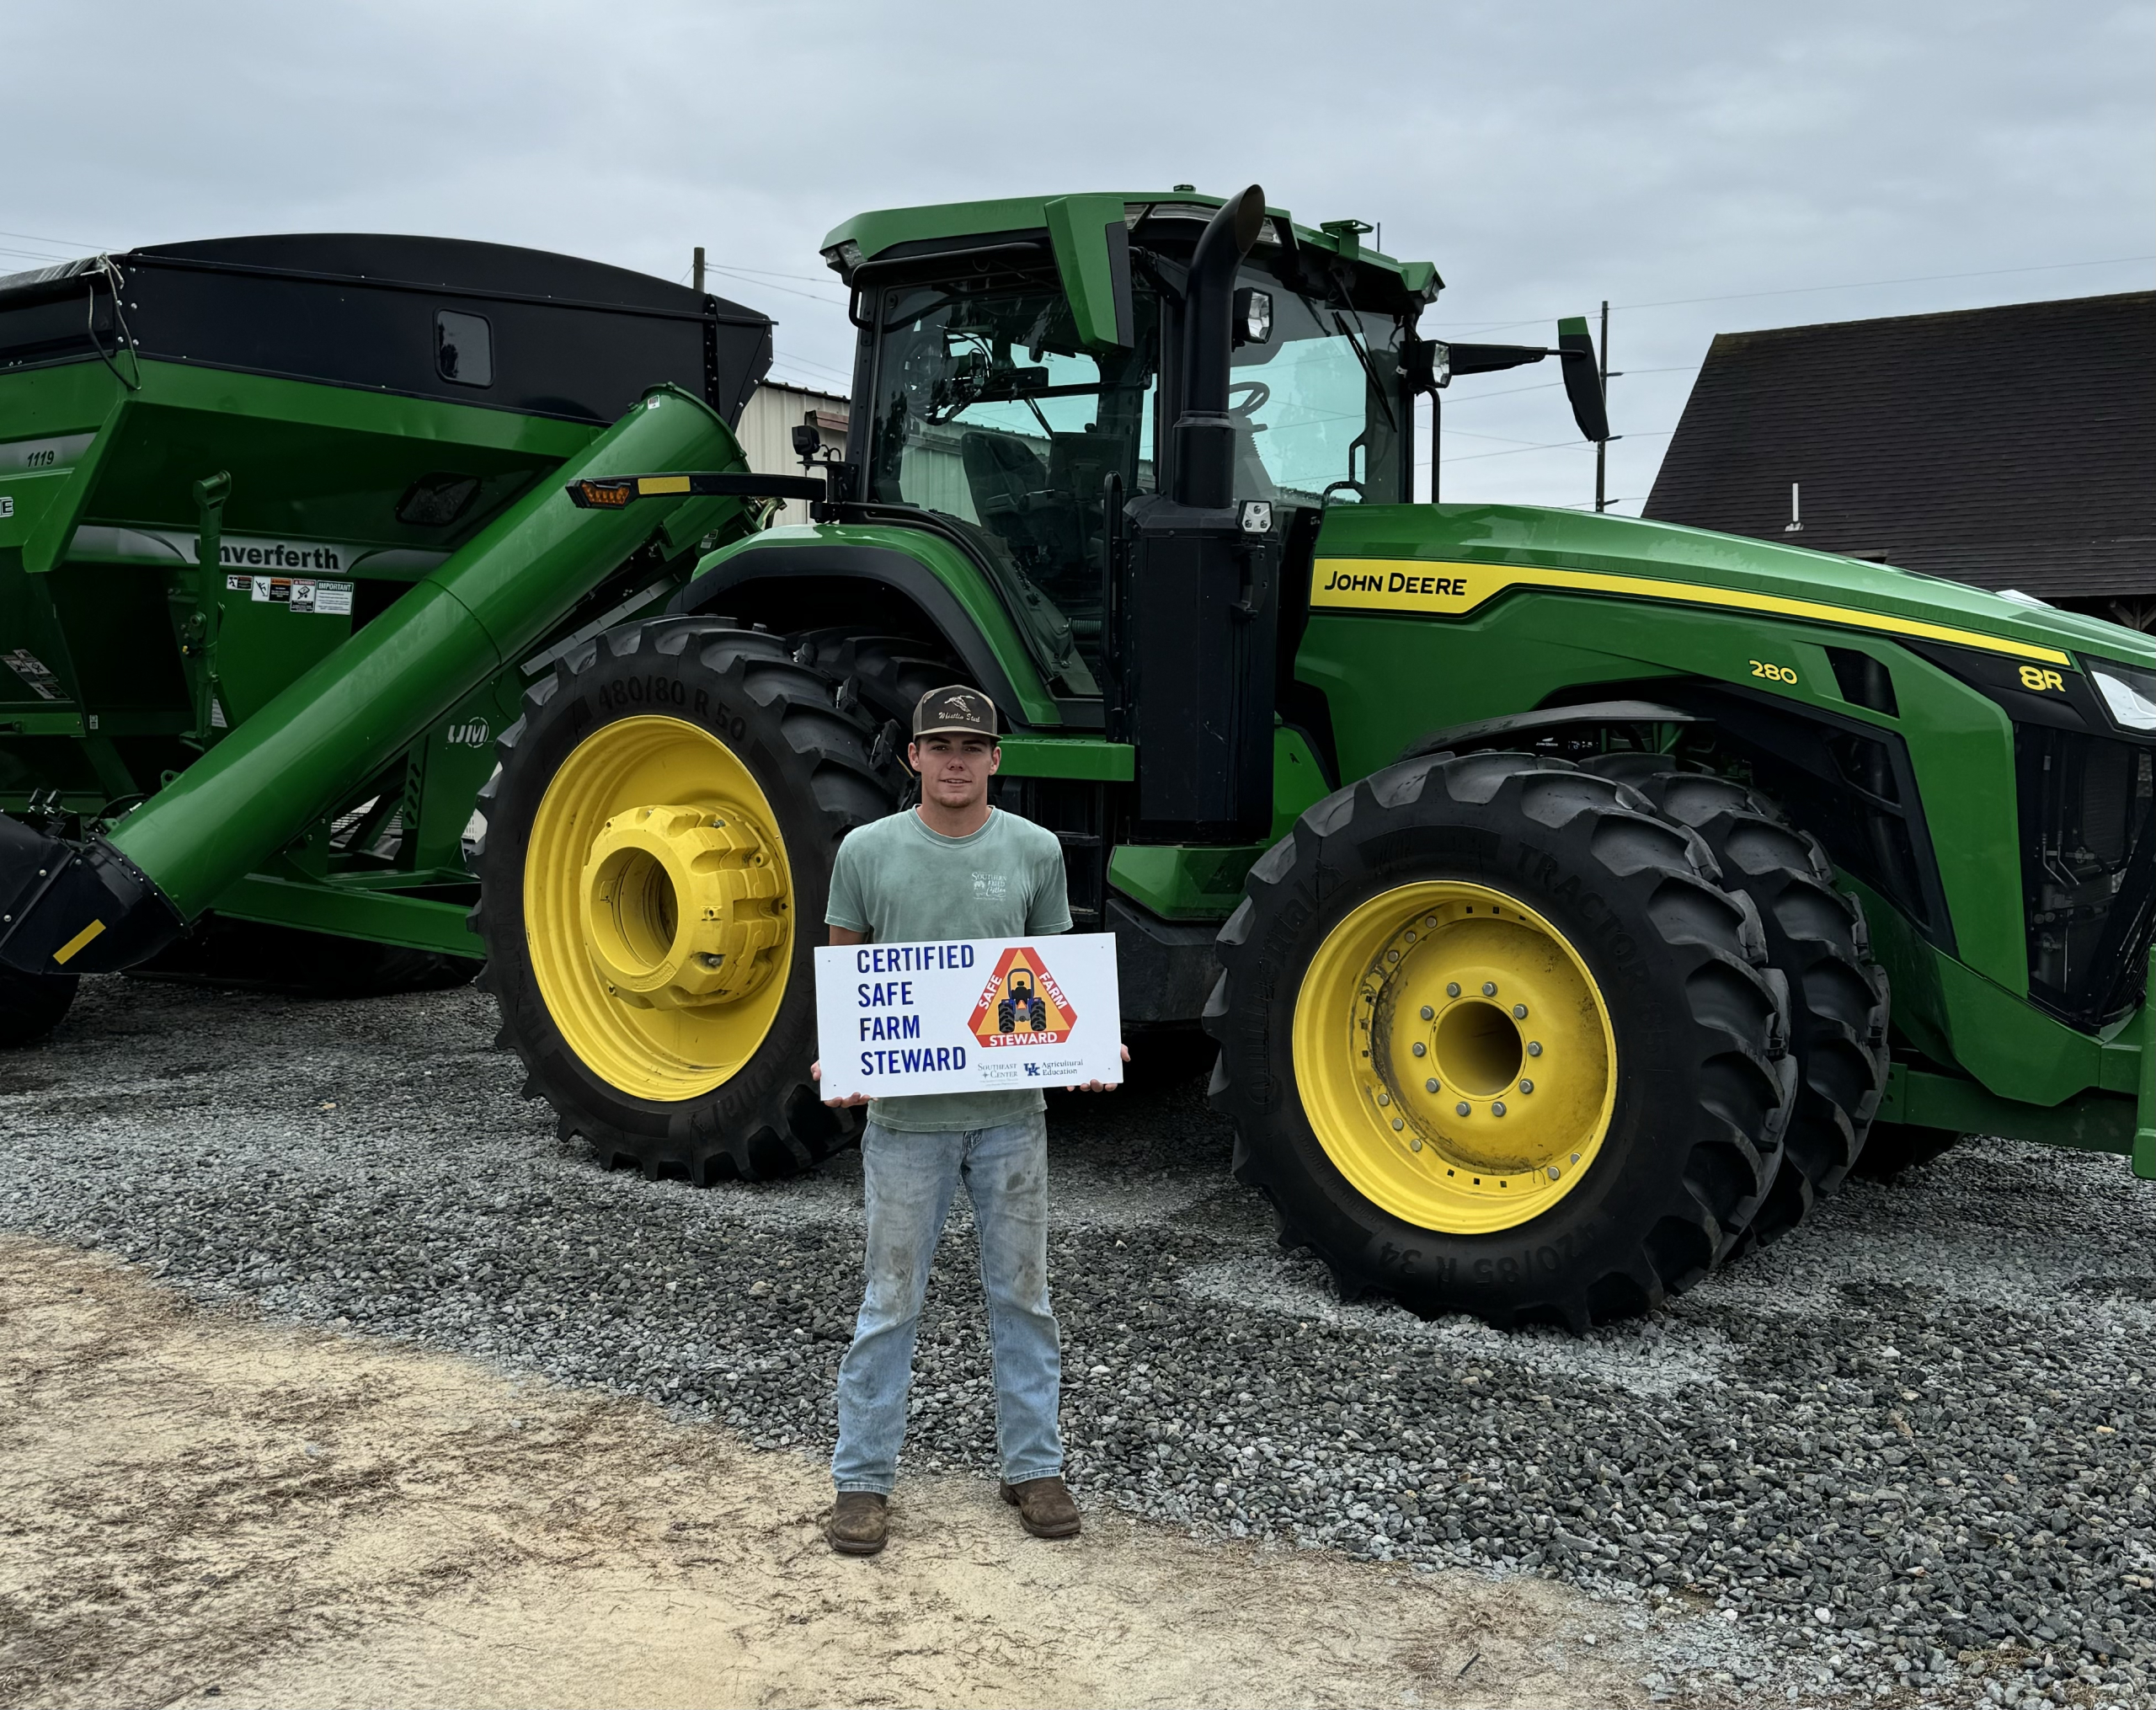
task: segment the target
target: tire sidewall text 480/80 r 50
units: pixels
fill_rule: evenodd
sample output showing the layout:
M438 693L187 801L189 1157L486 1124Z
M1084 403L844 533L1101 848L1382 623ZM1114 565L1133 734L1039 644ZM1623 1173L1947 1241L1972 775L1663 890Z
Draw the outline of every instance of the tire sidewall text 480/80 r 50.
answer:
M1246 899L1220 934L1221 975L1205 1023L1222 1046L1213 1093L1237 1127L1236 1174L1273 1200L1287 1242L1314 1247L1346 1297L1380 1291L1422 1312L1470 1312L1499 1327L1543 1321L1578 1328L1644 1312L1698 1280L1733 1245L1773 1181L1794 1087L1785 982L1767 964L1761 922L1748 899L1721 890L1711 857L1695 835L1655 815L1638 794L1558 761L1508 752L1412 759L1378 772L1315 804L1251 870ZM1323 1103L1294 1069L1298 1001L1330 935L1389 893L1417 896L1435 880L1502 900L1584 965L1588 1002L1605 1014L1614 1044L1614 1100L1577 1179L1529 1221L1478 1233L1417 1226L1359 1193L1336 1161L1310 1113ZM1428 1169L1398 1152L1385 1167Z

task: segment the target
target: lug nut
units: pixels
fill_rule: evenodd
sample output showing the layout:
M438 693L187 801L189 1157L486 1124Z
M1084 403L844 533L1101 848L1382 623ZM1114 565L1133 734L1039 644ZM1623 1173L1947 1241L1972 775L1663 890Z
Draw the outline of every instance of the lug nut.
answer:
M1518 1091L1524 1094L1531 1094L1534 1090L1534 1082L1530 1079L1522 1079L1518 1083Z
M1543 1048L1540 1041L1530 1041L1526 1047L1527 1054L1532 1057L1539 1057L1542 1053Z
M1390 1104L1390 1098L1388 1093L1380 1092L1376 1096L1376 1103L1381 1106L1386 1106Z
M1427 1022L1434 1018L1434 1011L1432 1006L1423 1005L1420 1012L1421 1018Z
M1486 997L1495 997L1497 988L1495 983L1486 981L1481 987L1483 995Z
M1440 1084L1438 1079L1434 1077L1430 1077L1425 1082L1426 1091L1433 1094L1440 1091Z
M1559 1167L1553 1165L1548 1167L1546 1172L1548 1178L1552 1181L1556 1181L1561 1178L1561 1171Z
M1470 1103L1465 1101L1457 1102L1455 1108L1457 1114L1463 1117L1469 1116L1471 1113L1471 1107Z
M1404 1121L1401 1119L1396 1117L1392 1120L1391 1126L1396 1132L1404 1130Z
M1419 1057L1427 1055L1427 1046L1422 1041L1414 1041L1411 1047L1412 1055Z
M1506 1114L1507 1108L1502 1100L1493 1102L1491 1108L1492 1115L1496 1117L1502 1117Z
M1456 982L1449 982L1446 987L1446 991L1449 997L1456 998L1460 995L1461 986Z
M1528 1012L1526 1006L1523 1004L1514 1004L1512 1008L1512 1014L1515 1019L1524 1019L1527 1017Z
M1412 1151L1419 1152L1422 1149L1422 1142L1419 1137L1411 1138L1409 1144Z

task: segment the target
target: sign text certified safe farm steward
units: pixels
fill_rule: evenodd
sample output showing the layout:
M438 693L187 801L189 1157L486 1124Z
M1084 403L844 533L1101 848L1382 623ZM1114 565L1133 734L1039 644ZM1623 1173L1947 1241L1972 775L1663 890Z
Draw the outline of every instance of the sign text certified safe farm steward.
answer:
M1122 1080L1115 938L1105 933L1006 939L827 947L815 950L822 1097L898 1097Z

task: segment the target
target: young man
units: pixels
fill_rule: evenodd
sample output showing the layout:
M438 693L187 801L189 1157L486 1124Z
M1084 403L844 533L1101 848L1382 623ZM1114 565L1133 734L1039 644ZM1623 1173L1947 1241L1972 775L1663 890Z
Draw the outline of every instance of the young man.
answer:
M1050 1309L1046 1268L1047 1202L1044 1102L1038 1089L828 1102L871 1104L862 1145L867 1226L865 1295L839 1376L839 1438L832 1467L837 1496L826 1536L838 1552L869 1556L885 1546L888 1504L904 1435L917 1325L931 1260L956 1191L963 1182L974 1205L990 1327L1003 1494L1034 1536L1065 1539L1080 1531L1079 1515L1061 1477L1059 1329ZM826 918L832 944L1022 937L1067 932L1071 926L1060 846L1052 833L988 804L989 781L1001 765L995 707L979 691L955 686L925 694L915 707L908 761L922 781L920 806L851 832L838 851Z

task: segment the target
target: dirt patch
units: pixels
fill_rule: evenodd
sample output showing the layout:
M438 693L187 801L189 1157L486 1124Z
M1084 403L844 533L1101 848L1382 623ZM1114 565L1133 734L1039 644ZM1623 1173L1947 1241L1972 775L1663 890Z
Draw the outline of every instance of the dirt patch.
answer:
M650 1408L515 1380L478 1363L195 1307L119 1263L45 1243L0 1237L0 1702L9 1705L1230 1704L1636 1704L1644 1660L1620 1639L1612 1609L1543 1581L1412 1573L1310 1555L1206 1545L1095 1510L1075 1545L1030 1541L983 1481L915 1478L902 1487L891 1549L867 1563L832 1557L818 1531L829 1484L802 1458L744 1451L717 1429L679 1425Z

